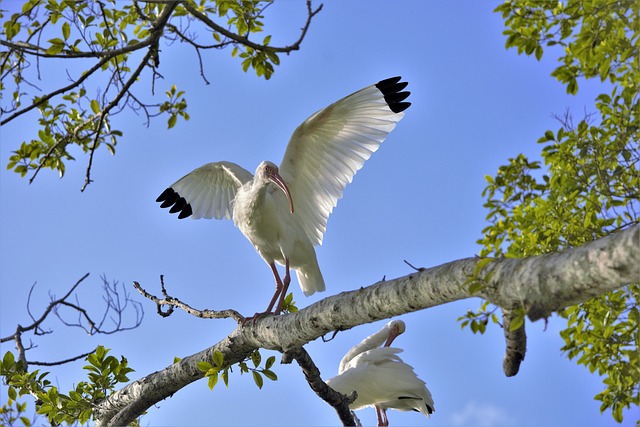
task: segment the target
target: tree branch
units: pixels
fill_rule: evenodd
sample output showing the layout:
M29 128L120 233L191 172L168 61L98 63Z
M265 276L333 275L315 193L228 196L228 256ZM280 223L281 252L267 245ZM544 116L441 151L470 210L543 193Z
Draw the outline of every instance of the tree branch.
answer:
M33 331L36 335L45 333L40 331L43 323L48 317L51 312L54 312L60 321L67 326L77 326L83 328L88 334L109 334L138 327L143 319L137 306L136 307L136 321L134 326L128 327L123 327L121 323L122 316L127 307L127 304L130 300L126 294L126 301L124 305L114 304L112 300L111 294L118 294L114 289L110 289L105 278L102 279L105 284L104 291L107 296L107 306L104 314L103 319L100 323L96 323L85 309L78 303L75 304L67 301L72 295L78 287L89 275L89 272L82 277L60 298L51 297L51 300L39 318L34 318L29 307L29 303L27 303L27 308L33 323L27 326L17 325L16 330L12 335L1 338L0 342L15 341L15 345L18 352L18 359L22 362L24 371L28 370L28 366L32 364L44 366L49 366L63 364L85 357L88 353L57 362L40 362L28 361L26 355L26 351L33 347L25 348L23 341L23 333ZM60 315L59 310L61 306L70 308L78 313L79 319L75 324L66 322ZM112 330L106 330L102 328L105 319L111 310L116 311L117 321ZM83 323L83 318L89 325L89 330ZM31 290L28 297L30 302Z
M160 277L162 292L165 298L161 299L143 289L139 283L134 281L133 286L140 294L157 304L157 311L160 316L167 317L173 313L174 307L179 307L187 313L200 318L214 319L227 318L232 318L238 322L244 320L243 316L235 310L230 309L217 311L207 309L203 310L196 309L176 298L170 296L166 291L162 274ZM169 306L169 308L166 312L162 310L162 306Z
M200 12L192 5L188 2L183 3L183 7L193 16L205 24L216 32L236 42L249 47L255 50L263 51L268 50L274 52L282 52L287 53L299 49L301 43L306 35L309 26L314 16L322 10L322 4L314 11L311 6L311 1L307 0L307 5L308 15L305 24L301 30L301 34L298 40L289 46L281 47L275 47L260 44L250 41L247 37L234 33L219 25L212 20L205 14Z
M289 364L294 358L301 368L312 390L321 398L335 409L343 425L348 426L356 426L353 413L348 406L354 402L357 397L357 392L354 391L350 396L346 396L332 389L321 379L319 370L309 355L303 347L298 347L284 353L282 361L283 364Z
M507 309L503 309L503 325L506 343L506 347L505 356L503 360L503 371L507 377L515 376L518 373L521 362L524 360L526 351L526 333L524 324L520 327L512 331L511 329L512 321L518 316L511 310Z
M230 335L211 347L182 359L161 371L156 372L128 385L97 405L94 412L97 426L126 424L134 420L152 405L168 397L187 385L203 377L203 372L198 369L197 362L210 362L216 349L223 354L224 368L241 361L258 348L272 349L283 352L297 348L334 330L340 330L474 296L468 291L467 278L473 274L480 258L472 257L448 263L395 279L377 283L368 287L331 296L295 313L281 316L266 316L253 323L237 327ZM503 307L524 307L530 319L535 320L547 316L552 312L640 280L640 251L637 244L640 239L640 224L576 248L569 249L563 252L522 259L501 259L487 265L484 270L493 272L488 285L480 293L483 298ZM117 417L126 410L127 417Z

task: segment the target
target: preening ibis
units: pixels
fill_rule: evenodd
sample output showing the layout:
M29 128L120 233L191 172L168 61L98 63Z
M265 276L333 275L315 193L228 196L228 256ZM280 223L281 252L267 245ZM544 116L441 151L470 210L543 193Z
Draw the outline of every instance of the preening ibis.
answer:
M348 396L355 390L357 394L356 400L350 405L350 409L357 410L370 406L375 407L379 425L388 426L388 421L386 414L386 409L393 409L401 411L418 411L429 417L434 411L434 403L430 392L423 381L418 378L411 366L403 362L397 354L403 351L402 349L389 347L395 338L405 331L405 323L400 320L395 320L386 324L380 331L366 338L348 351L341 361L339 366L338 375L325 382L332 388Z
M318 265L314 246L321 244L329 215L343 194L344 189L364 163L379 147L403 116L410 103L404 101L411 93L404 90L408 83L401 81L401 77L392 77L362 89L315 113L298 126L291 137L280 166L268 161L262 162L255 171L255 176L237 164L225 161L208 163L192 171L167 188L156 200L179 217L231 219L271 268L276 280L276 290L265 312L271 313L278 298L273 314L279 314L290 282L290 269L296 270L299 283L306 296L325 289L325 283ZM275 262L285 266L284 280L280 278Z

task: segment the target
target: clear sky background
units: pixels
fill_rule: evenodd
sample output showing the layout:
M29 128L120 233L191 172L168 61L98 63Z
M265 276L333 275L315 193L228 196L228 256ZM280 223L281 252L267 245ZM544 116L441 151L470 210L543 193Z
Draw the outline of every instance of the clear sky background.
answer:
M593 110L593 99L602 90L597 82L582 82L577 96L566 95L564 87L548 75L555 67L555 55L547 51L541 62L504 49L503 19L492 11L499 2L330 0L313 22L300 51L281 57L282 64L269 82L243 71L229 51L203 53L208 86L201 80L195 52L184 45L162 46L160 71L166 80L155 83L159 94L175 83L187 94L191 119L167 132L164 118L144 127L144 118L128 113L114 117L114 126L124 131L114 158L101 149L95 156L91 185L81 194L87 158L79 152L61 181L54 172L42 171L33 185L0 167L0 232L1 336L11 335L17 325L31 323L25 307L30 286L36 283L30 310L38 317L52 294L60 296L86 272L92 274L79 290L80 303L98 310L101 306L100 275L121 282L145 308L144 322L138 329L113 335L90 337L53 319L45 325L55 333L36 338L28 359L46 361L65 359L103 344L116 356L125 355L134 371L132 381L170 365L175 356L184 357L213 345L236 328L234 320L202 320L178 311L169 318L159 318L153 303L140 297L130 285L136 279L151 293L159 294L159 274L164 274L169 293L199 309L235 309L248 316L265 308L273 292L273 277L267 265L230 221L181 220L158 207L154 199L169 185L194 168L211 161L231 160L253 172L262 159L279 163L294 128L314 112L347 95L387 77L401 75L409 84L411 106L397 128L357 175L330 218L323 245L316 250L328 291L305 298L294 278L291 288L300 309L324 297L412 272L403 260L424 268L477 254L486 213L481 195L485 176L521 152L536 159L542 147L535 142L545 131L560 126L551 115L570 109L576 117ZM507 379L501 370L505 346L502 330L494 325L483 337L461 329L455 319L481 302L473 298L403 316L408 331L393 343L405 349L402 356L427 383L434 397L436 412L429 421L417 413L389 412L391 425L476 426L616 426L609 412L601 416L595 396L602 388L601 379L561 354L563 320L553 315L548 324L527 322L528 350L519 374ZM210 393L205 381L197 381L149 410L141 425L338 425L337 414L314 394L296 364L274 366L279 382L267 381L259 391L249 375L231 374L229 389L221 383ZM339 360L350 347L385 324L386 320L338 334L332 342L314 341L306 347L326 379L336 374ZM292 43L304 22L306 9L303 1L281 1L267 11L266 25L275 45ZM35 135L37 116L32 113L1 129L0 157L4 166L12 150ZM65 391L84 378L83 361L53 369L52 380ZM78 75L73 63L60 63L53 69L42 68L41 89L66 82L65 70ZM369 409L357 413L364 424L375 423L375 412ZM632 426L639 415L627 410L623 425ZM136 93L148 98L150 87L146 78ZM22 2L2 2L3 9ZM14 347L2 344L2 353Z

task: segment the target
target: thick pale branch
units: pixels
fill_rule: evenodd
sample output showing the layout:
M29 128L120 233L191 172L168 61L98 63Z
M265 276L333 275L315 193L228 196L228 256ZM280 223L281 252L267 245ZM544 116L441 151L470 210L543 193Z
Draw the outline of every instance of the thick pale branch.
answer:
M530 320L534 321L548 317L552 312L580 303L607 292L640 280L640 224L628 228L579 247L569 249L563 252L543 255L524 259L504 259L488 265L483 272L492 272L490 285L479 295L494 304L504 308L523 307Z
M210 348L185 358L161 371L149 375L124 387L97 406L94 412L98 426L109 425L116 421L125 424L133 420L152 405L168 397L190 383L202 378L203 374L197 367L198 362L211 360L215 349L223 354L226 367L245 359L254 349L263 348L285 351L299 347L332 331L349 329L355 326L475 296L468 291L467 279L473 275L480 258L467 258L417 272L397 279L380 282L366 288L331 296L293 314L267 317L237 328L227 337ZM490 271L492 275L487 287L478 295L496 304L507 308L524 307L531 319L536 320L564 307L586 301L593 297L640 280L640 252L638 245L640 238L640 224L607 237L564 252L525 259L500 259L486 266L484 272ZM116 418L124 409L128 415L123 418Z

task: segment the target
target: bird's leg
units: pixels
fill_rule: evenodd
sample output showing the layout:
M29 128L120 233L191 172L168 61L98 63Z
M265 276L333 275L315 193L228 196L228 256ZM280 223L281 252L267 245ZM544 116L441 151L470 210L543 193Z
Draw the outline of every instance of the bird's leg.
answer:
M387 419L385 410L376 405L375 406L378 423L376 424L379 426L388 426L388 419Z
M290 272L290 268L289 259L285 257L285 275L283 281L283 286L278 303L275 310L274 314L280 314L282 310L283 303L286 296L291 279Z
M276 289L274 294L265 312L259 313L255 313L254 316L246 318L241 322L243 326L252 319L255 325L255 323L259 317L265 314L278 314L278 312L272 313L273 306L281 293L284 287L283 283L280 277L274 262L270 263L276 282Z
M270 265L274 275L276 282L276 289L271 301L270 302L268 307L264 313L271 313L277 299L281 294L285 286L282 281L280 277L274 261ZM288 273L288 268L286 273L285 280L287 279ZM277 310L274 314L278 314Z

